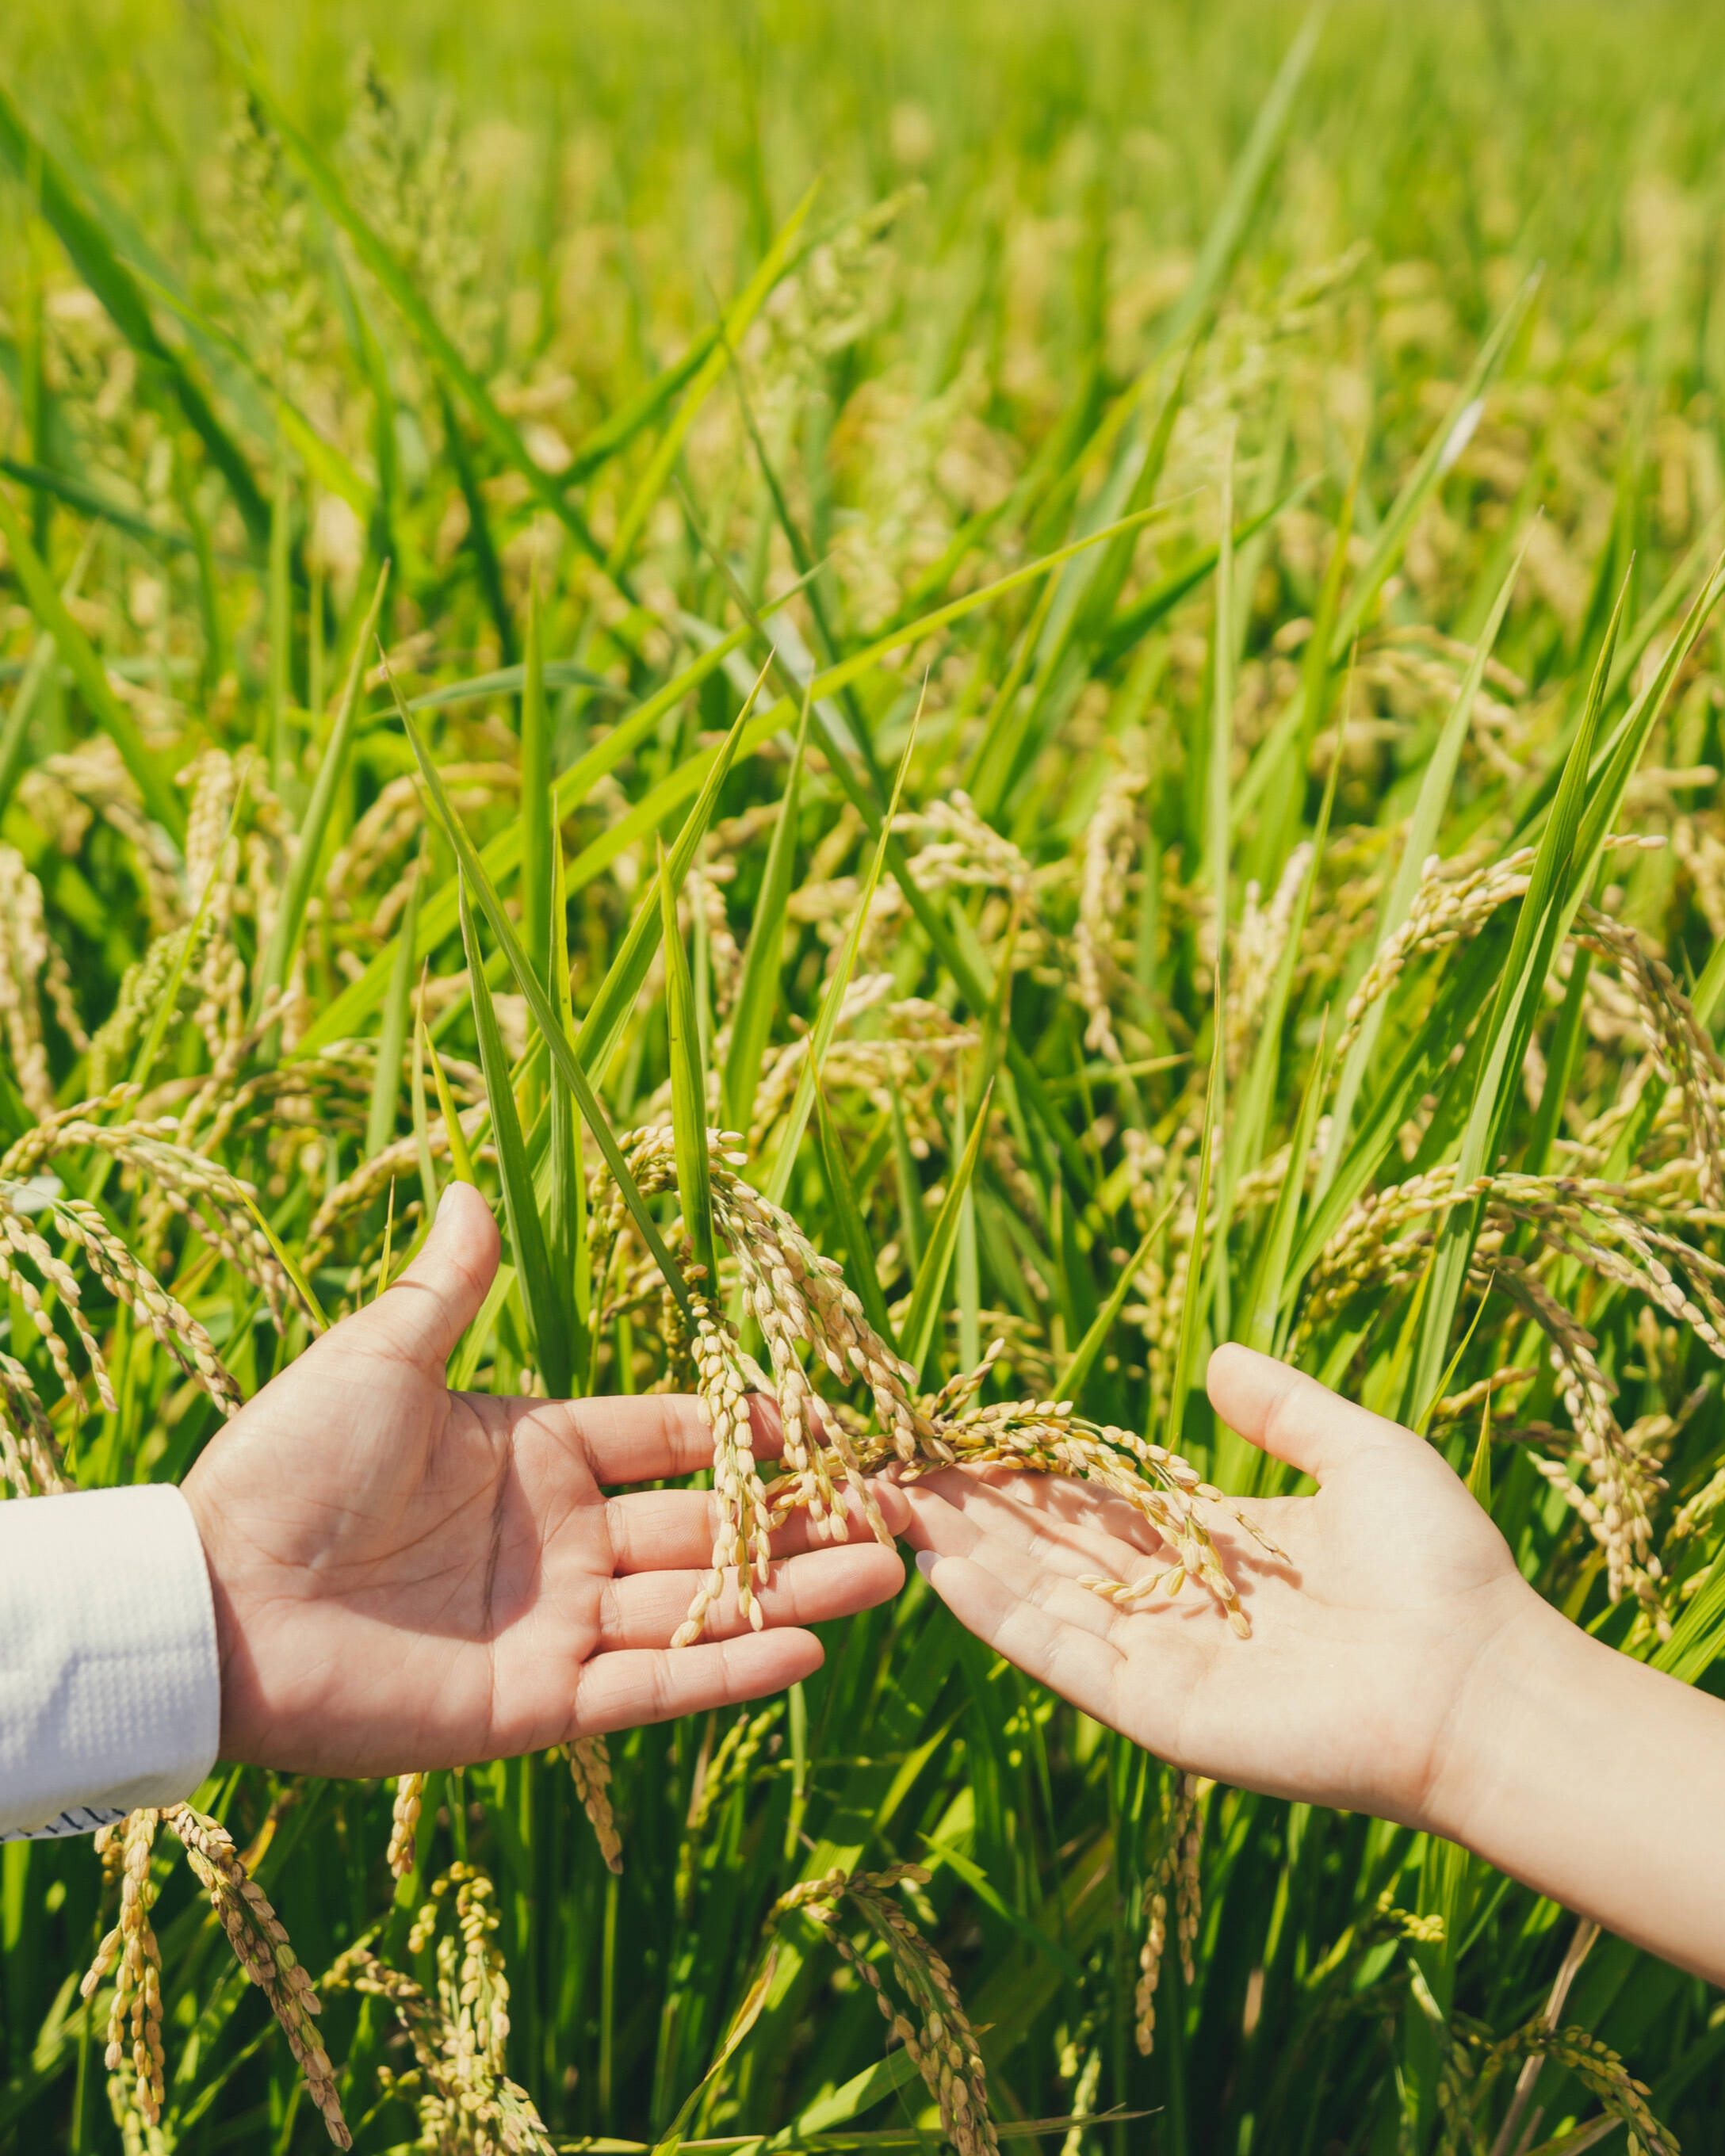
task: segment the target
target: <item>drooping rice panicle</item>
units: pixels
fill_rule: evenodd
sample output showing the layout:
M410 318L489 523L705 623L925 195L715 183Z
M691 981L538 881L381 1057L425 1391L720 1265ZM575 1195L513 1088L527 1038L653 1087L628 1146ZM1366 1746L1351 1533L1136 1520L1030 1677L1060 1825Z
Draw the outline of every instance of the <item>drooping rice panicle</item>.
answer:
M220 1823L184 1803L164 1809L159 1818L177 1836L247 1978L264 1992L334 2145L346 2149L352 2141L343 2117L331 2061L316 2035L313 2022L321 2010L316 1992L296 1958L271 1904L249 1875Z

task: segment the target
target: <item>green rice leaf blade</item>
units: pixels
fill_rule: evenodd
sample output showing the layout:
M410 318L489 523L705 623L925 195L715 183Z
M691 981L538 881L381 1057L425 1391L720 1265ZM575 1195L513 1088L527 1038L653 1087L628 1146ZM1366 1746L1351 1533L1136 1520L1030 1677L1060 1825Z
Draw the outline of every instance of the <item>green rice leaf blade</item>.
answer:
M1330 11L1330 0L1317 0L1309 8L1256 116L1251 131L1230 175L1227 187L1200 249L1189 284L1160 331L1163 346L1171 346L1187 332L1216 297L1233 266L1269 172L1286 135L1299 90Z
M915 747L916 727L914 719L876 846L855 906L850 928L839 961L826 983L791 1109L782 1135L768 1192L774 1202L783 1204L824 1064L850 981L861 939L891 839L891 829Z
M716 1296L718 1285L717 1244L714 1224L706 1104L706 1081L690 971L677 918L678 886L673 881L670 863L661 844L657 881L665 946L675 1150L679 1194L696 1263L704 1270L707 1296Z
M469 1389L493 1334L502 1308L516 1282L516 1268L506 1260L501 1263L478 1312L462 1337L446 1368L446 1382L450 1392Z
M516 1109L510 1071L485 970L485 958L463 883L460 927L467 958L470 994L509 1230L537 1368L551 1398L568 1396L572 1368L571 1345L552 1273L534 1190L532 1173Z
M251 1015L254 1024L260 1019L266 994L284 986L293 965L315 877L321 865L326 839L347 767L368 651L380 617L391 574L388 562L382 567L356 644L335 722L318 764L317 775L297 834L295 855L265 955L256 977Z
M424 1075L425 1033L423 1024L414 1024L410 1077L410 1109L421 1187L424 1226L428 1229L438 1208L439 1193L434 1158L430 1147Z
M1553 808L1536 854L1490 1019L1487 1052L1454 1171L1458 1192L1486 1170L1494 1157L1553 947L1585 809L1590 766L1615 645L1627 597L1626 582L1614 610ZM1462 1203L1445 1213L1440 1229L1418 1352L1409 1382L1412 1401L1430 1398L1444 1362L1476 1231L1478 1207Z
M268 536L269 511L244 454L220 422L183 358L161 339L131 272L126 267L58 162L33 134L5 86L0 84L0 154L18 179L30 187L77 271L144 364L147 376L165 382L231 490L253 542L260 548Z
M838 1219L839 1231L851 1261L849 1273L871 1326L896 1353L896 1341L858 1196L822 1089L816 1087L814 1106L824 1173Z
M578 1105L554 1063L551 1065L548 1106L548 1180L545 1238L555 1287L560 1296L574 1359L577 1382L587 1384L589 1365L590 1265L588 1243L588 1204L581 1119ZM565 1038L573 1048L576 1038L571 998L567 896L561 839L553 838L550 992Z
M542 619L536 585L530 593L521 716L521 804L523 844L521 894L528 957L548 986L552 925L552 856L558 841L552 764L551 716L544 678Z
M717 669L751 634L746 624L702 653L636 708L557 778L553 788L554 816L559 823L573 813L599 780L649 737L665 715ZM354 1033L383 999L396 959L393 941L309 1027L294 1053L307 1055ZM449 937L457 927L459 905L453 873L437 891L428 894L418 922L415 963ZM517 818L486 844L481 857L490 878L500 884L521 865L526 845L521 822ZM452 690L409 704L409 711L433 708L459 701ZM485 684L461 685L481 695L506 685L485 676ZM713 752L690 761L704 772Z
M1301 883L1269 993L1264 1002L1258 1036L1228 1136L1233 1180L1237 1181L1259 1164L1269 1124L1277 1075L1281 1062L1284 1030L1295 973L1311 902L1321 871L1343 757L1339 742L1331 767L1312 842L1312 858Z
M568 1086L596 1140L648 1250L685 1315L692 1313L686 1282L645 1203L578 1057L562 1031L555 1007L530 963L471 839L450 805L434 764L417 726L397 691L396 707L413 751L432 810L451 843L545 1040L553 1064Z
M750 931L732 1014L731 1045L725 1070L726 1126L746 1137L750 1129L756 1089L778 993L785 919L794 866L800 795L811 701L806 693L794 749Z
M1290 1148L1290 1167L1276 1198L1245 1303L1244 1343L1261 1353L1272 1353L1278 1337L1278 1323L1296 1227L1304 1190L1305 1163L1309 1157L1321 1102L1327 1090L1329 1065L1326 1041L1328 1014L1327 1010L1300 1102Z
M395 1133L403 1059L407 1042L412 1000L417 916L429 864L424 837L410 869L408 891L402 916L403 926L394 944L394 962L377 1040L372 1086L368 1104L366 1137L366 1158L373 1159L392 1140Z
M583 1061L601 1074L606 1070L648 973L664 925L658 891L648 891L637 909L630 927L582 1022L575 1046ZM689 760L681 769L689 791L700 783L700 793L669 854L670 874L680 888L716 808L720 793L738 755L768 737L769 713L750 716L765 669L720 747ZM580 873L584 855L574 865L572 882Z
M71 614L4 490L0 488L0 533L32 613L44 633L50 635L94 718L110 739L138 787L146 810L177 844L184 842L185 814L167 773L146 742L136 720L111 688L103 663Z
M991 1086L980 1103L963 1155L955 1169L929 1237L900 1332L906 1359L926 1375L939 1324L947 1280L956 1245L963 1197L970 1188L979 1158L993 1089Z
M1193 1257L1189 1263L1183 1299L1175 1364L1171 1384L1168 1426L1166 1441L1170 1450L1180 1450L1186 1404L1189 1394L1205 1298L1203 1277L1208 1269L1199 1262L1209 1219L1220 1088L1219 1061L1222 1051L1219 1032L1209 1077L1196 1188Z
M625 564L649 511L659 499L688 433L708 395L723 377L729 363L729 355L789 266L797 239L819 190L819 181L811 185L778 234L750 281L725 319L723 343L711 350L695 374L678 412L657 447L621 516L607 559L607 570L614 575Z
M1172 1214L1173 1200L1143 1236L1135 1253L1119 1270L1115 1285L1055 1380L1055 1396L1057 1399L1077 1399L1093 1364L1111 1336L1140 1269L1144 1265Z
M430 1067L434 1086L449 1142L452 1173L454 1179L477 1188L477 1177L471 1152L439 1056L422 1019L420 1032L424 1055Z
M1673 1628L1671 1638L1662 1643L1652 1658L1652 1666L1689 1684L1698 1683L1725 1652L1725 1548L1716 1540L1708 1577L1692 1598Z
M1440 423L1386 514L1332 633L1329 651L1331 665L1341 664L1401 555L1421 508L1448 469L1452 444L1465 439L1475 416L1472 409L1496 377L1538 290L1543 272L1536 267L1523 281L1490 333Z
M1381 950L1407 919L1427 860L1435 844L1484 675L1517 582L1528 541L1525 537L1504 581L1425 771L1398 866L1379 918L1375 949ZM1384 1024L1386 1006L1381 998L1369 1008L1343 1061L1338 1078L1322 1182L1326 1183L1341 1158L1355 1106Z

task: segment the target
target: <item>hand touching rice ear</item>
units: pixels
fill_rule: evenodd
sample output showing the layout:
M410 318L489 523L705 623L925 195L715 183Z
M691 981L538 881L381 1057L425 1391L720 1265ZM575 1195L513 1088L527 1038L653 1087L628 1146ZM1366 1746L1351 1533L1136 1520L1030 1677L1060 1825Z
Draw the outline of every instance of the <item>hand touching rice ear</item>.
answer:
M608 1487L684 1475L711 1462L711 1440L692 1398L655 1396L558 1403L449 1392L444 1366L495 1272L498 1230L476 1191L451 1185L421 1255L379 1301L332 1328L243 1409L204 1452L183 1486L203 1543L215 1602L222 1671L222 1757L326 1774L375 1775L496 1757L760 1697L812 1673L823 1655L807 1624L850 1614L890 1597L904 1577L899 1557L869 1537L812 1550L796 1522L776 1538L779 1560L762 1599L768 1630L752 1633L727 1600L716 1608L708 1643L668 1650L712 1549L711 1498L692 1489L608 1496ZM908 1514L901 1492L880 1489L889 1527L902 1532ZM776 1435L758 1409L757 1452L774 1451Z
M1087 1575L1131 1581L1155 1568L1156 1537L1128 1507L1076 1482L968 1468L938 1473L908 1490L918 1562L942 1600L977 1636L1088 1712L1180 1768L1272 1794L1379 1815L1461 1842L1526 1883L1714 1982L1725 1982L1724 1705L1599 1644L1559 1616L1522 1579L1507 1544L1439 1454L1414 1433L1350 1404L1287 1367L1238 1346L1222 1347L1210 1360L1208 1390L1219 1415L1251 1442L1316 1479L1317 1494L1243 1504L1288 1555L1283 1564L1216 1527L1252 1628L1238 1640L1209 1603L1186 1596L1126 1614L1078 1582Z

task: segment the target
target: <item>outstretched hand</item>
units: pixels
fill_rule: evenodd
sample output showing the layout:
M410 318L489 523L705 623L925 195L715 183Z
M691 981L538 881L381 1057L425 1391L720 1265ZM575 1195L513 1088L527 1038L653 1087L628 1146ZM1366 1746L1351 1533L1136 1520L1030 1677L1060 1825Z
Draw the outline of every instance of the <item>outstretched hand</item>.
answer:
M463 1763L755 1698L810 1675L823 1653L806 1625L850 1614L890 1597L903 1578L898 1555L869 1539L812 1549L799 1522L776 1537L773 1574L760 1599L768 1629L754 1634L738 1614L733 1584L710 1615L708 1641L672 1651L668 1645L711 1557L711 1499L689 1489L607 1496L607 1486L680 1476L711 1463L711 1441L693 1398L662 1396L557 1402L449 1392L444 1366L489 1286L498 1261L498 1231L477 1192L452 1184L421 1255L382 1297L335 1327L252 1400L209 1445L183 1485L203 1542L214 1597L222 1667L222 1756L287 1769L364 1776ZM903 1531L907 1512L901 1493L883 1484L878 1493L890 1528ZM755 1404L757 1456L778 1449L770 1411Z
M1606 1646L1564 1620L1523 1581L1504 1540L1438 1453L1412 1432L1363 1409L1272 1359L1230 1344L1212 1356L1208 1391L1223 1419L1253 1443L1315 1479L1316 1494L1242 1504L1286 1555L1278 1562L1214 1515L1215 1539L1251 1621L1250 1637L1235 1638L1214 1600L1192 1589L1127 1614L1077 1583L1086 1574L1133 1581L1169 1561L1138 1512L1086 1484L986 1469L946 1470L908 1489L919 1564L955 1615L1021 1668L1175 1765L1250 1789L1394 1820L1460 1841L1518 1880L1716 1984L1725 1983L1725 1871L1717 1832L1717 1792L1725 1781L1725 1710L1718 1701Z
M964 1624L1020 1667L1169 1762L1244 1787L1411 1822L1430 1815L1450 1753L1445 1739L1483 1666L1524 1618L1543 1612L1498 1532L1439 1454L1412 1432L1348 1402L1285 1365L1235 1345L1212 1356L1208 1390L1219 1415L1252 1443L1316 1479L1316 1494L1242 1503L1287 1557L1278 1563L1214 1512L1214 1537L1251 1622L1251 1637L1238 1640L1201 1586L1127 1614L1077 1583L1086 1573L1131 1581L1169 1560L1153 1529L1127 1504L1082 1482L993 1470L947 1470L910 1487L913 1538L935 1589Z

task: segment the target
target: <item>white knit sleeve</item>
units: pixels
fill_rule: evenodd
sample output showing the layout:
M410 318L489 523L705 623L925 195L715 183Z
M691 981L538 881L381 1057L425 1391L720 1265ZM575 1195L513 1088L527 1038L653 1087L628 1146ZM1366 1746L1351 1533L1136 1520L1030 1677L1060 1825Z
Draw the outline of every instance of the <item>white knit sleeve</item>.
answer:
M214 1614L205 1560L193 1517L181 1492L171 1485L145 1486L0 1502L0 1840L86 1832L137 1807L185 1799L207 1775L216 1758L220 1721L220 1681Z

